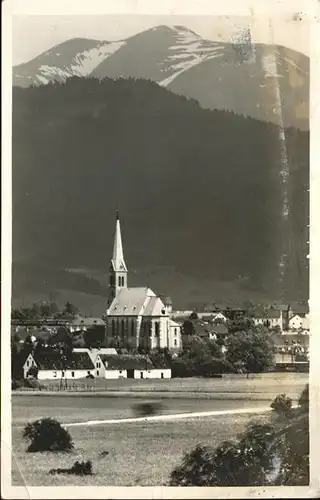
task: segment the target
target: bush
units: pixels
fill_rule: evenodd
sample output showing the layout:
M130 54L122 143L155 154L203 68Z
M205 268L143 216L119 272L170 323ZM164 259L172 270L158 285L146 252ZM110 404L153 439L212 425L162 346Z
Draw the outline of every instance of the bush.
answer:
M24 382L24 387L41 390L46 388L45 387L45 386L38 381L37 379L32 379L32 378L30 379L25 379Z
M82 462L76 461L72 467L70 468L65 468L51 469L48 474L72 474L80 476L91 475L93 475L92 468L92 463L89 459L87 462Z
M145 402L143 403L139 403L133 406L133 411L136 416L141 417L146 416L150 416L154 415L158 413L162 407L162 403L150 402Z
M170 486L245 486L262 485L264 482L264 475L272 469L272 460L273 456L267 454L268 447L272 439L272 427L268 425L253 424L248 426L247 430L234 441L224 441L215 449L209 446L197 445L196 448L185 454L181 465L176 467L172 472L170 478Z
M22 380L12 380L12 390L18 390L24 387L24 381Z
M279 415L287 416L291 413L292 407L292 399L288 397L285 394L281 394L277 396L276 397L271 404L271 408L275 410Z
M28 452L57 451L63 451L67 452L71 451L74 447L71 436L67 430L63 428L57 420L50 418L43 418L30 423L23 429L22 434L24 439L31 442L27 449Z
M306 384L306 385L301 394L298 402L299 406L303 408L304 409L308 409L309 407L309 384Z

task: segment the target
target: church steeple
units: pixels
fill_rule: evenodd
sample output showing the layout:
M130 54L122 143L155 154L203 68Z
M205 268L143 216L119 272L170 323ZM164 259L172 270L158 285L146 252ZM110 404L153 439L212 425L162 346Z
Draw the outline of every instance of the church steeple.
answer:
M122 241L119 214L117 209L116 218L116 227L114 241L113 252L110 269L109 276L109 290L108 305L110 305L112 301L115 297L121 288L127 288L127 268L124 259Z

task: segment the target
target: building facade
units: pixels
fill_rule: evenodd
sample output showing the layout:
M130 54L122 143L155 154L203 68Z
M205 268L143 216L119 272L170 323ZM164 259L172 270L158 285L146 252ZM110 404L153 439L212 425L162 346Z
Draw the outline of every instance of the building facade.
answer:
M167 348L178 351L181 349L181 335L180 326L171 320L171 314L172 310L171 303L158 296L148 287L128 287L128 270L124 258L119 216L117 212L113 252L109 269L109 284L107 308L105 317L106 327L106 345L133 348L141 348L149 350L160 348Z

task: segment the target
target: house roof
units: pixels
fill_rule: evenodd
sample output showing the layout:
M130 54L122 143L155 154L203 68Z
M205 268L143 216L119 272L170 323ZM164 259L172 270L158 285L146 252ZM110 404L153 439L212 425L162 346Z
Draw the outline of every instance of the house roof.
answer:
M94 369L93 363L90 357L87 352L73 352L69 359L63 360L60 354L56 352L49 351L49 352L38 353L38 354L33 356L35 361L37 365L40 370L64 370L68 369L83 370L90 370Z
M94 317L78 317L69 323L69 326L82 326L80 327L89 326L93 326L100 325L105 326L105 322L100 318Z
M123 354L115 355L107 355L101 354L100 357L105 366L106 370L126 370L130 369L143 370L155 368L153 364L148 356L138 355L127 355Z
M279 309L267 309L265 310L255 310L254 313L254 318L259 319L257 318L266 319L277 319L281 317L281 310Z
M309 308L308 304L296 304L291 306L291 313L295 315L299 315L303 314L304 315L309 313Z
M112 303L108 311L108 316L135 316L139 315L148 316L159 316L163 314L162 311L166 311L164 304L159 297L158 298L150 288L134 287L132 288L124 288L119 291Z
M228 329L224 323L218 323L220 324L215 324L210 327L210 331L213 333L220 334L228 334Z
M170 328L171 327L175 327L179 328L181 327L181 323L176 323L178 322L174 321L171 319L169 323Z
M307 335L291 334L288 334L284 335L273 335L272 337L273 343L274 341L275 346L280 346L291 345L295 343L299 343L303 346L308 347L309 345L309 336Z
M89 354L99 354L117 355L117 350L114 348L95 348L81 347L79 348L75 348L74 347L73 352L86 352Z

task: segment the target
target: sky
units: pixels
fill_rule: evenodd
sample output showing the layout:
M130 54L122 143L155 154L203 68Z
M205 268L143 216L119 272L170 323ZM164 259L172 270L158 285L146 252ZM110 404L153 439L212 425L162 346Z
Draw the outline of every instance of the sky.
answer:
M188 16L178 15L174 16L134 15L15 15L12 20L12 53L13 65L26 62L52 47L69 39L77 37L90 38L101 40L121 40L158 25L182 25L194 31L202 37L210 40L227 42L239 39L239 35L250 28L252 40L258 43L273 43L285 46L303 53L309 56L309 25L307 19L297 14L296 16L283 15L271 20L266 16L261 17L237 16Z

